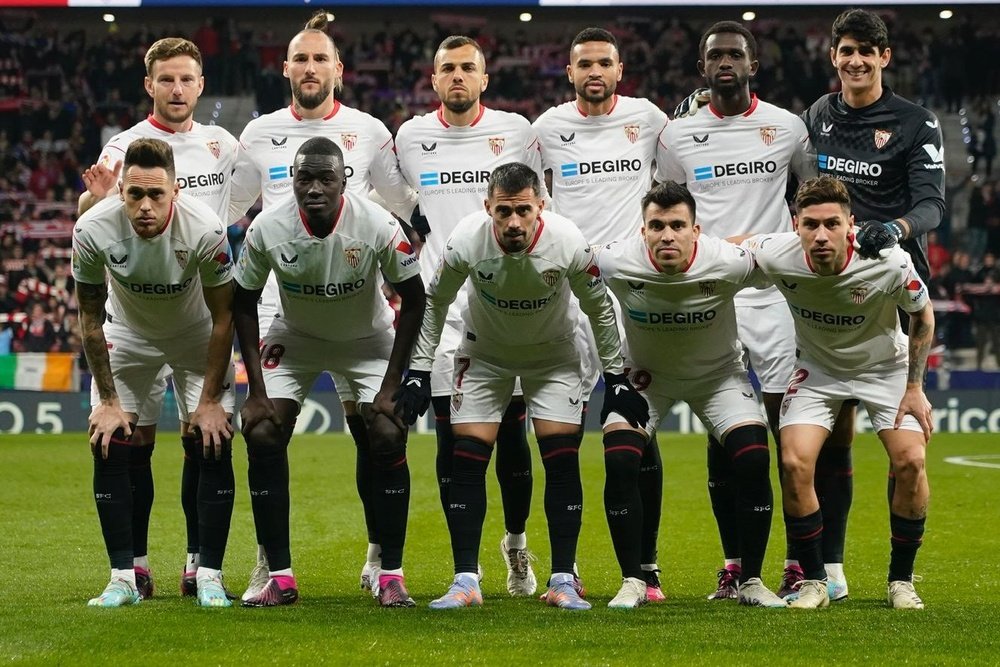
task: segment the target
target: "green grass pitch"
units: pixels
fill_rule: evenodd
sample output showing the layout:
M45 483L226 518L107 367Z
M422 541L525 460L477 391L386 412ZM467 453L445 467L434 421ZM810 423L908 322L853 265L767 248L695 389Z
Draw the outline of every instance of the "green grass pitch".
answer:
M953 465L945 457L999 454L995 435L935 435L928 452L932 511L916 570L924 579L917 586L928 608L921 612L890 611L884 604L888 543L884 453L873 435L858 436L855 452L855 498L848 540L849 600L817 612L741 608L730 602L706 602L722 557L705 487L704 445L701 436L661 436L666 480L659 560L667 602L627 613L605 608L620 582L602 510L603 463L599 436L587 435L582 452L586 510L578 560L594 609L584 613L565 613L534 600L508 598L497 544L503 532L499 494L492 474L481 558L485 571L483 608L449 612L430 612L426 604L444 591L451 578L451 554L433 475L434 438L413 435L409 451L413 490L406 557L407 585L419 604L414 610L382 610L357 588L365 547L364 526L353 482L354 452L348 436L297 436L291 445L293 558L302 597L296 606L274 609L201 609L177 594L185 541L178 497L181 450L177 434L162 433L154 457L157 496L151 521L150 558L157 585L156 596L136 607L113 610L87 609L86 600L104 588L108 570L90 490L91 465L84 435L3 436L0 446L0 637L0 662L24 664L410 664L814 664L827 663L1000 664L1000 511L1000 469ZM237 444L237 505L226 566L230 587L241 592L255 555L242 445ZM547 576L548 547L542 505L542 468L536 459L536 484L528 535L541 581ZM776 511L764 577L770 586L778 584L784 547L780 511Z

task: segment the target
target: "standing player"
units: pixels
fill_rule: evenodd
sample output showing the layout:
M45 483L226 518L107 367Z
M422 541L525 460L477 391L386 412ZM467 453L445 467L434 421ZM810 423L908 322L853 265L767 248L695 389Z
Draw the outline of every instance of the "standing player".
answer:
M465 325L462 343L455 356L451 418L456 439L449 499L449 523L456 574L448 593L431 603L431 609L451 609L483 604L477 573L479 547L486 506L485 475L503 411L519 377L531 412L546 475L545 504L552 555L552 571L546 596L547 604L577 611L591 608L574 587L574 560L581 523L583 498L578 459L583 378L579 356L572 342L575 330L570 291L593 323L608 386L602 418L613 410L638 427L647 424L647 404L628 382L621 361L621 346L612 306L587 242L571 221L554 213L543 216L542 185L532 166L510 162L493 170L489 181L486 211L465 216L451 235L428 295L429 305L400 400L404 419L412 423L429 406L431 368L449 307L467 281L470 287L469 306L463 313Z
M117 194L122 161L129 144L140 137L164 140L172 149L179 185L188 199L195 198L210 207L222 221L227 220L232 173L239 144L231 134L219 126L199 124L193 120L194 109L204 89L201 54L195 44L183 38L165 38L157 41L146 51L144 88L154 103L152 113L144 120L113 137L103 149L97 163L83 172L83 180L87 189L80 197L78 211L80 215L105 198ZM154 445L156 427L155 419L150 423L139 422L141 438L133 438L129 471L133 489L133 540L137 578L143 597L152 597L154 587L146 555L149 519L153 498L153 479L149 463ZM200 444L188 425L182 419L181 436L184 455L181 481L181 500L186 519L187 555L181 578L181 594L196 595L196 575L199 565L199 531L198 506L199 472L203 457ZM150 390L163 395L169 369L165 369L160 381Z
M229 418L234 405L232 364L232 262L224 225L208 206L179 192L170 145L157 139L138 139L130 144L123 158L121 195L101 201L78 220L73 236L73 272L77 287L85 352L94 375L89 426L95 461L94 494L112 569L111 580L102 595L89 601L91 606L113 607L138 602L143 596L139 586L133 508L139 489L134 489L135 450L151 450L150 424L154 426L162 403L161 372L166 365L173 369L178 409L199 447L200 476L197 492L200 564L196 573L197 601L202 606L231 606L220 576L233 507L234 486ZM112 277L108 290L105 273Z
M534 123L542 148L543 167L551 172L553 210L578 223L588 241L596 246L633 235L642 225L642 214L637 204L650 186L658 136L668 121L666 115L647 100L617 95L615 91L623 73L617 42L612 34L600 28L587 28L576 35L571 45L567 76L575 91L575 99L547 110ZM642 568L650 600L661 600L656 551L662 496L662 471L659 450L654 436L644 448L638 483L644 509ZM586 320L580 317L578 337L591 344L584 354L587 376L584 391L585 400L590 395L597 372L596 349Z
M784 196L790 174L802 179L815 174L806 127L798 117L750 94L749 81L758 69L756 39L740 24L726 20L713 25L700 37L698 69L709 87L709 104L693 115L675 120L662 131L657 159L657 180L687 183L698 205L698 219L713 236L725 237L752 232L789 231L792 222ZM773 287L765 289L748 288L735 296L739 339L760 382L768 420L777 442L778 409L794 363L795 349L791 316L781 294ZM708 599L738 598L737 584L741 574L741 554L739 550L739 518L732 458L717 438L710 436L708 450L708 488L726 560L716 590Z
M862 257L874 257L897 243L908 253L922 281L930 281L925 234L940 224L944 211L945 170L942 137L938 119L931 112L894 94L882 81L882 70L889 65L892 56L885 23L871 11L856 9L843 12L833 23L830 56L842 84L842 91L819 98L803 115L818 156L819 173L835 176L844 182L852 199L852 211L858 221L856 244ZM843 571L847 519L853 496L853 469L849 438L832 438L817 458L817 489L824 516L823 554L830 582L841 582L844 597L848 589ZM803 575L798 571L786 571L786 580L792 582ZM889 497L893 503L893 484L890 472ZM909 318L900 316L904 332Z
M815 608L829 605L828 583L822 555L824 524L813 480L818 455L845 400L863 400L897 478L890 509L891 551L888 578L888 602L892 608L924 608L912 584L913 562L923 537L929 492L925 466L925 450L932 431L931 408L922 388L928 354L933 340L934 318L927 291L908 255L899 248L891 249L881 261L864 260L852 247L853 220L850 197L844 185L835 178L824 176L802 183L796 195L796 233L759 236L747 241L764 273L779 285L792 310L799 354L794 374L781 406L782 480L786 533L805 574L791 607ZM897 314L897 306L910 314L910 338L902 333Z
M289 80L293 100L290 106L250 121L241 135L239 157L233 177L231 220L239 218L262 195L264 208L269 208L291 191L294 174L293 158L303 143L310 138L324 136L334 141L342 149L348 191L366 197L373 186L396 214L407 220L413 208L413 194L400 173L391 134L381 121L366 113L343 105L335 98L334 91L342 86L343 66L334 43L325 31L328 25L326 11L317 11L289 44L283 74ZM344 407L347 424L357 447L357 485L363 504L369 540L366 562L361 575L362 588L371 589L371 583L377 576L380 548L375 529L372 500L369 494L373 472L363 417L356 411L348 381L331 372ZM264 289L259 310L259 330L263 336L278 313L279 293L277 281L272 275ZM259 544L257 565L252 572L245 599L256 596L268 582L268 566L263 547Z
M406 459L406 427L394 417L394 396L423 315L424 293L418 261L399 224L386 210L347 189L342 150L329 139L318 137L303 142L294 159L293 194L262 212L249 227L237 270L236 330L247 361L249 393L241 413L248 450L250 490L256 530L269 564L268 581L261 592L244 597L244 606L261 607L294 603L299 594L291 567L289 528L289 481L287 448L300 406L317 376L328 369L337 373L357 405L369 437L372 463L371 487L367 491L381 543L382 564L372 590L383 607L414 607L403 583L402 557L409 503L409 471ZM278 276L282 317L275 319L258 348L259 333L257 304L269 273ZM382 293L381 270L402 298L398 329L393 337L393 312Z
M429 228L421 253L425 284L429 284L456 221L481 209L490 175L497 166L511 162L526 163L542 174L537 138L529 122L520 115L486 108L479 100L489 81L483 51L472 38L453 35L442 41L435 54L432 84L442 103L437 111L407 120L398 130L396 143L400 167L408 182L418 191L420 212L427 218ZM517 394L505 411L498 430L496 473L501 488L506 532L499 548L508 570L507 587L511 595L532 595L538 585L530 563L525 528L530 508L532 486L531 455L524 428L525 403ZM449 407L454 354L462 336L461 314L468 302L464 289L450 308L435 361L432 376L432 398L438 447L436 465L441 503L447 518L454 443Z
M636 485L642 449L649 435L675 402L685 400L724 448L732 463L738 518L738 549L743 558L738 593L740 605L786 607L786 603L763 585L760 575L771 524L772 506L767 430L743 365L733 302L735 294L749 284L768 284L757 272L750 252L719 239L702 235L695 220L696 202L685 187L669 181L652 188L642 199L644 223L640 233L598 250L597 262L603 278L622 306L626 336L626 362L633 383L649 402L651 419L648 429L632 428L616 415L604 424L604 440L607 477L604 494L606 514L623 578L622 588L608 606L633 609L646 601L646 586L640 570L640 532L644 509ZM675 355L664 355L665 348L678 351Z

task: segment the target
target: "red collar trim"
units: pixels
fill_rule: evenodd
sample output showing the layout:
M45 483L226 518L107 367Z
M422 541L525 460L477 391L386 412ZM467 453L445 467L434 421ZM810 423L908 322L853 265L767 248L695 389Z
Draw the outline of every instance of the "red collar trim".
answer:
M436 116L443 127L448 128L452 126L444 119L443 112L444 106L442 105L437 108ZM476 117L469 125L469 127L475 127L482 118L487 108L486 106L480 103L480 110Z
M147 121L155 128L168 133L172 134L176 133L176 131L156 120L152 114L147 115Z
M848 246L847 257L843 267L833 275L840 275L845 271L852 261L854 255L853 240ZM810 271L815 274L816 270L812 264L808 252L804 252L805 261Z
M340 199L340 204L331 228L331 235L337 227L343 216L344 210L346 207L346 201L343 194ZM315 235L309 224L306 216L300 207L298 209L300 220L309 235L315 238Z
M613 101L611 106L605 115L610 115L616 107L619 99L619 95L613 94ZM580 108L579 102L577 100L576 108L579 114L584 117L590 117L584 110Z
M173 200L171 201L170 208L164 226L156 236L161 236L165 234L169 227L173 217L175 209Z
M338 112L341 107L341 103L335 99L333 108L329 114L322 118L323 121L328 120L338 113ZM291 114L295 120L300 121L305 120L301 115L297 113L294 107L294 104L290 104L289 109Z
M751 93L751 101L748 110L739 115L745 117L749 117L757 108L759 100L755 93ZM717 117L721 119L726 118L726 116L720 113L710 102L708 106L709 110Z
M540 238L544 225L544 220L540 217L539 217L535 235L527 248L523 251L523 254L530 254ZM497 234L496 227L491 223L494 238L498 246L505 255L512 254L504 248Z

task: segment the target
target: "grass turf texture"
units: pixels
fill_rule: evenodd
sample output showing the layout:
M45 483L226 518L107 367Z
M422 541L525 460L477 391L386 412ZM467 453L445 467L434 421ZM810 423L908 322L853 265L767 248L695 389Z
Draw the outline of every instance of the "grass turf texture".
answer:
M885 576L888 560L888 525L885 494L886 457L873 435L858 436L854 456L855 496L848 541L849 600L817 612L740 608L733 602L708 602L721 556L705 485L703 437L661 435L666 483L659 559L666 602L626 613L605 608L620 582L602 509L603 463L599 436L587 435L582 452L586 509L578 559L594 610L583 613L562 612L533 599L509 599L497 544L504 531L498 490L491 472L488 513L481 553L485 607L455 612L432 612L426 603L444 592L451 578L451 553L434 481L432 436L412 436L409 453L413 490L406 557L407 585L420 606L412 610L383 610L357 587L365 550L365 531L354 484L354 450L348 435L296 436L291 447L293 558L302 597L298 605L274 609L201 609L177 595L185 541L178 496L181 450L177 434L162 433L154 457L156 492L150 539L150 559L157 586L156 597L130 609L104 610L84 606L107 582L107 565L90 490L92 466L83 434L4 436L0 449L0 469L7 471L0 489L0 567L0 659L7 663L208 664L248 662L366 664L392 663L619 664L871 663L876 662L997 664L1000 653L1000 579L996 578L1000 523L996 500L1000 470L952 465L944 457L997 453L995 435L935 435L930 447L931 517L915 571L925 578L917 587L928 608L921 612L892 611L885 605ZM237 503L226 566L230 587L241 593L256 554L243 454L237 454ZM542 504L542 468L536 457L535 496L527 533L541 584L548 573L548 548ZM780 510L776 510L765 572L766 584L777 588L785 545Z

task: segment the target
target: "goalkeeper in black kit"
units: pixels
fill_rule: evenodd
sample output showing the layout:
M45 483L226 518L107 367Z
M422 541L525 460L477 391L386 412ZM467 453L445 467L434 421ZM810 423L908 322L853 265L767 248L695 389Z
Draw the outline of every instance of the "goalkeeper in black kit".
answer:
M893 93L882 81L882 72L892 59L886 24L873 12L856 9L843 12L832 25L831 60L842 83L842 91L819 98L803 115L818 158L819 172L841 178L849 191L857 227L855 246L862 257L875 258L898 243L911 256L916 270L925 283L930 280L925 234L939 225L944 211L945 170L942 137L938 119L929 111ZM846 581L843 570L847 517L853 494L850 437L829 438L817 463L815 483L824 518L823 553L830 581L844 586L836 592L846 598ZM890 471L889 496L890 505L895 485Z

